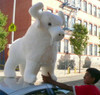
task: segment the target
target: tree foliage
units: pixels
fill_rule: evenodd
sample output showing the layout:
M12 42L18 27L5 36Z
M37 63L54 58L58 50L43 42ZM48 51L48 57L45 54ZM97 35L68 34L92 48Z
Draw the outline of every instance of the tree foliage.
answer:
M70 41L73 46L74 49L74 53L77 55L82 55L82 53L86 47L87 45L88 35L87 37L88 31L87 29L84 25L80 24L76 24L78 23L74 24L74 30L71 37L70 36Z
M8 34L8 33L5 28L5 26L7 23L7 16L5 15L0 11L0 52L2 52L5 48L6 43L7 45L7 39L6 38Z
M78 23L74 24L74 30L71 37L70 36L70 41L73 46L74 50L74 53L79 56L79 72L80 74L81 66L81 57L82 53L86 47L87 45L88 35L87 37L88 32L86 27L84 25L80 24L76 24Z

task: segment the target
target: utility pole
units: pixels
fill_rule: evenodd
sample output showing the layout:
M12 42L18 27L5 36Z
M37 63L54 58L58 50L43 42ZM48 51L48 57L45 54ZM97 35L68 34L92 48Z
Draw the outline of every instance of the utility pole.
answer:
M13 14L12 23L15 24L15 17L16 5L16 0L14 0L13 7ZM14 31L12 31L11 39L11 43L13 43L14 39Z

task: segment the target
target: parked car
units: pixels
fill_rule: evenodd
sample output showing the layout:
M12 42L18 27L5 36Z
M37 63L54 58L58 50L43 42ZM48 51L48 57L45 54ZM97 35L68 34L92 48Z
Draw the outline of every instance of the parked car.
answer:
M71 92L70 91L62 89L56 86L54 86L50 84L43 83L35 84L31 84L24 82L23 77L9 78L4 77L0 77L0 95L73 95L69 93Z

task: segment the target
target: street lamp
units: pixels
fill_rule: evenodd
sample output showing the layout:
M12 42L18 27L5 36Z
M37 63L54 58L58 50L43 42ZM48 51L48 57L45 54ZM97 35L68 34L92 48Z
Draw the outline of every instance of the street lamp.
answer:
M69 17L73 11L75 14L76 16L79 9L80 11L80 7L76 7L75 5L69 4L71 3L67 1L67 2L62 3L59 7L63 9L65 8L63 7L66 7L70 9L70 10ZM73 31L74 29L75 28L67 27L66 26L62 29L64 30ZM69 18L68 21L69 23Z
M59 7L64 8L65 6L72 9L76 10L80 10L80 7L76 7L72 5L68 2L64 2L64 3L59 6Z

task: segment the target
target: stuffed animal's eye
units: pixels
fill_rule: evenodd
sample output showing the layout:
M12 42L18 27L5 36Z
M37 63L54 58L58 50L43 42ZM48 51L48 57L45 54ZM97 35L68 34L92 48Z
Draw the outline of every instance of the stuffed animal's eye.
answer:
M53 25L49 22L48 25L49 26Z

